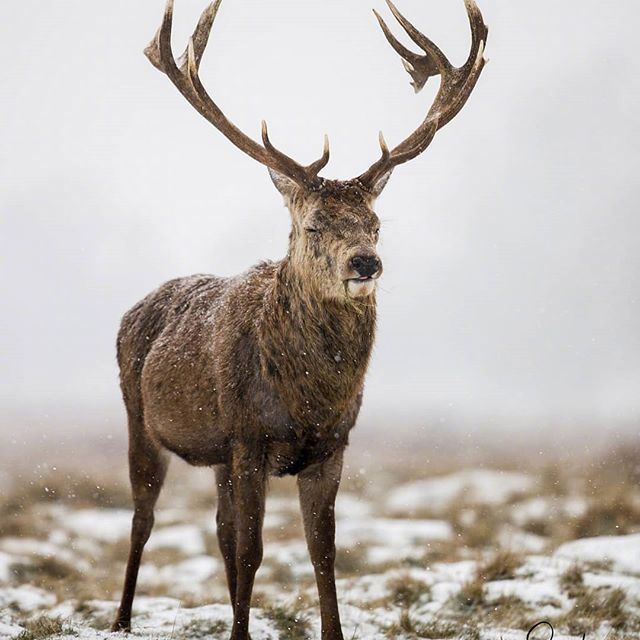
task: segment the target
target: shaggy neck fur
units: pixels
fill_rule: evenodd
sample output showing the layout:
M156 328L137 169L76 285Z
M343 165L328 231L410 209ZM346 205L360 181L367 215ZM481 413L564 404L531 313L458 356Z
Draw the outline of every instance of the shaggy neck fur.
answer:
M275 385L284 401L296 427L311 430L319 435L331 429L345 412L356 402L361 391L374 339L376 319L375 295L362 300L323 299L308 287L294 268L288 257L278 264L272 285L266 293L259 329L261 363L264 375Z

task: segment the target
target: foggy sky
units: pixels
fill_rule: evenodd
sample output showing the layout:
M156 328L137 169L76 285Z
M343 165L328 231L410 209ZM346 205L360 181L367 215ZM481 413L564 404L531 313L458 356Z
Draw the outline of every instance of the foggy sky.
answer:
M487 66L468 104L419 159L397 169L376 208L383 221L380 251L386 265L379 296L379 332L365 396L365 415L465 415L588 420L630 419L640 415L640 220L638 187L640 79L637 46L638 3L634 2L480 0L490 30ZM0 39L3 68L0 86L0 247L2 254L1 407L15 411L49 411L58 406L119 407L114 341L121 314L167 278L201 272L231 275L262 259L279 259L286 251L289 217L264 168L243 155L199 116L141 53L162 19L162 0L96 2L23 0L3 6ZM273 143L305 164L319 156L325 131L331 137L332 159L323 176L345 178L357 175L378 157L377 132L382 129L389 144L396 144L422 121L438 84L415 96L399 60L384 39L370 9L390 15L382 0L223 0L201 71L202 80L231 120L257 138L261 118L267 118ZM469 34L462 0L397 0L400 10L460 64L468 52ZM174 46L180 54L205 2L176 0Z

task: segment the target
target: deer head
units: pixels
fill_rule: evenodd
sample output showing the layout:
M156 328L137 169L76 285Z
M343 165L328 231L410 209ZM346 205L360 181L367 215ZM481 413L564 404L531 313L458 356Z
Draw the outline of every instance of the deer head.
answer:
M441 50L402 16L390 0L386 0L393 15L422 52L418 54L406 48L394 36L378 13L374 12L387 40L400 57L416 91L421 91L430 76L441 75L439 91L424 120L411 135L390 151L381 131L379 135L381 157L358 177L344 181L330 180L320 177L319 173L329 162L329 144L326 135L322 157L308 165L301 165L272 145L266 123L262 121L262 144L257 143L231 123L206 91L198 75L199 67L221 0L216 0L205 9L183 55L176 62L170 46L174 0L168 0L161 26L145 53L154 66L165 73L189 103L235 145L251 157L267 167L275 185L282 195L292 217L289 253L292 268L303 275L304 284L326 298L365 298L374 292L376 280L382 274L382 264L376 249L380 224L373 207L395 167L416 157L428 147L437 131L457 115L468 99L486 62L484 52L488 31L474 0L464 0L471 28L472 44L467 61L459 68L453 66Z

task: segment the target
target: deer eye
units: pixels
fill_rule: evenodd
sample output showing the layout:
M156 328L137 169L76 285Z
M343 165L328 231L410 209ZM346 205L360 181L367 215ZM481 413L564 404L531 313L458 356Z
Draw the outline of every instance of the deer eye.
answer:
M305 227L305 231L312 234L316 234L320 233L320 230L316 228L310 227Z

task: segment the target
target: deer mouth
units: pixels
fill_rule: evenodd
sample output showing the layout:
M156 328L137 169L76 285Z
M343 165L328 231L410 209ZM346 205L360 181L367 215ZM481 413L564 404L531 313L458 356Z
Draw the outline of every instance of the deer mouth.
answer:
M359 277L347 279L345 283L347 294L352 298L360 298L368 296L372 294L375 288L375 282L377 278L374 276L357 276Z

